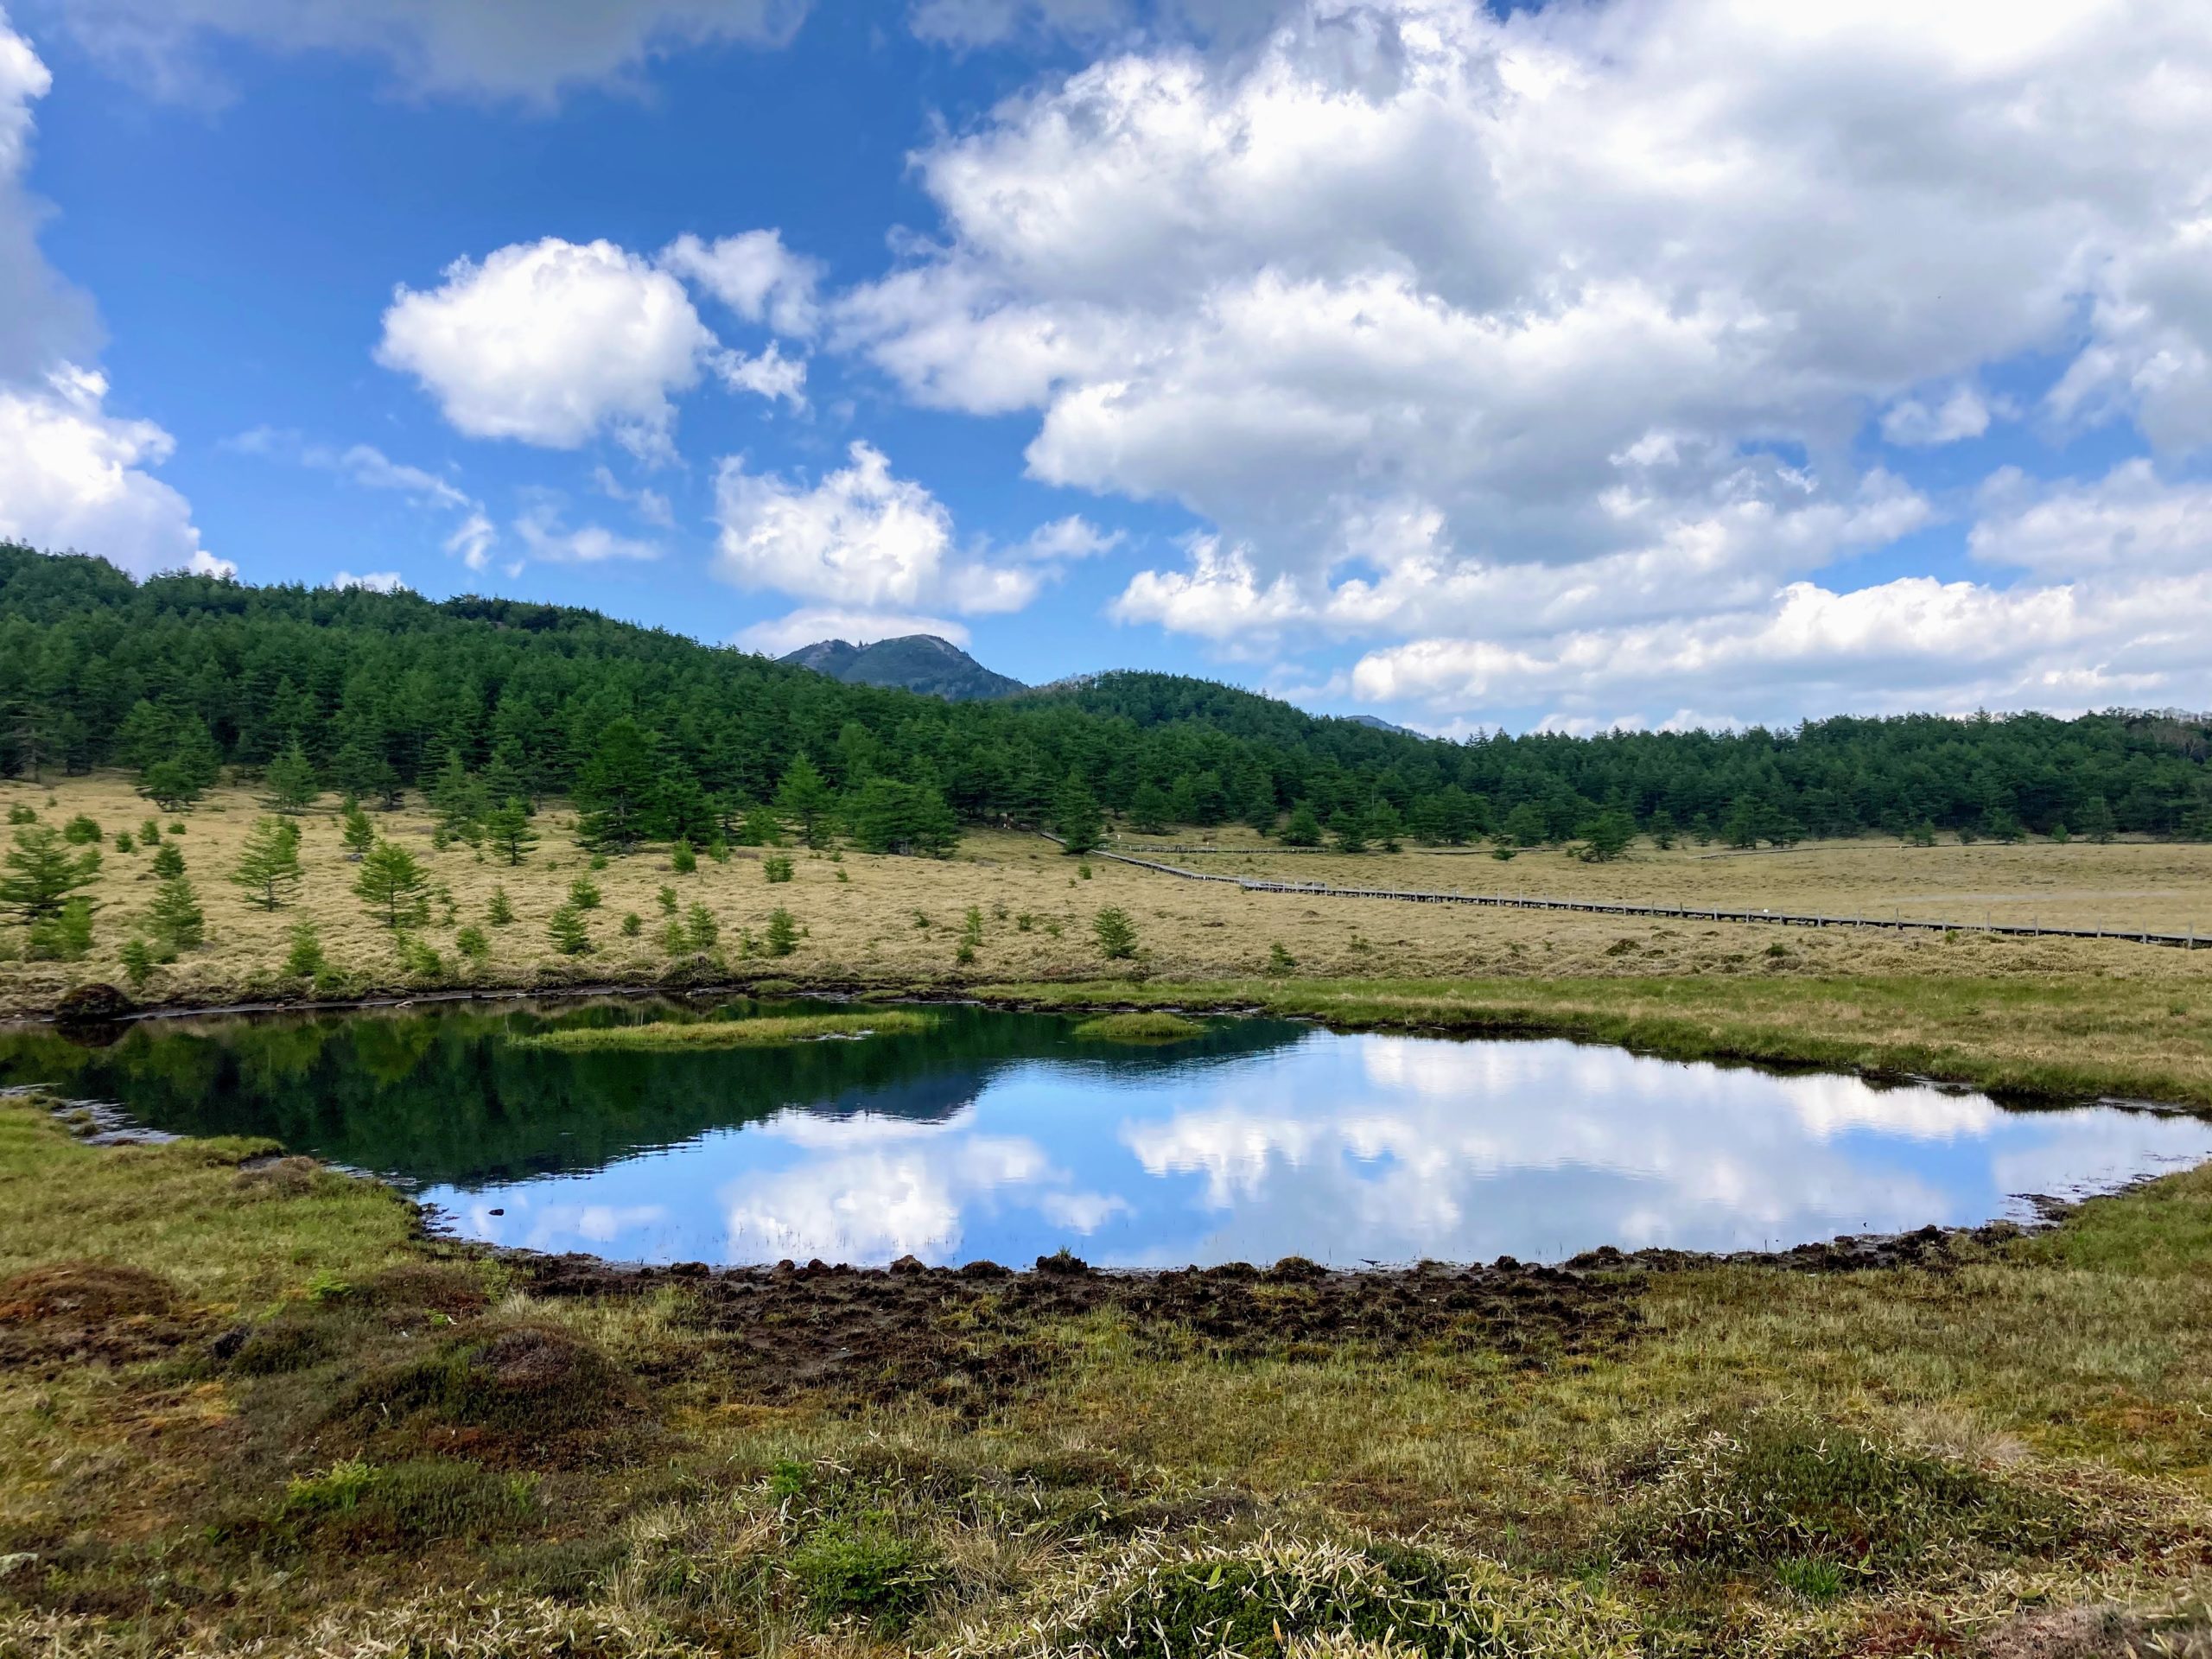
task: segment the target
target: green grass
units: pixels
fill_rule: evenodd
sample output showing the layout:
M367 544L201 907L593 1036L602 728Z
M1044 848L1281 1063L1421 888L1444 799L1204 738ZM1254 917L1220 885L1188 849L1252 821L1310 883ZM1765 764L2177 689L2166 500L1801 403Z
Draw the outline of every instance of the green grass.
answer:
M1942 1078L2024 1096L2069 1100L2107 1095L2212 1107L2212 1011L2175 1014L2171 987L2156 980L2093 979L1746 976L1430 981L1252 979L1007 984L980 988L984 1000L1065 1011L1135 1003L1312 1018L1339 1028L1575 1038L1681 1059L1739 1060Z
M1971 1652L2021 1608L2117 1607L2113 1628L2198 1640L2204 1624L2145 1622L2202 1598L2212 1574L2212 1166L2088 1204L2050 1233L1967 1246L1940 1267L1819 1275L1732 1263L1635 1281L1634 1318L1617 1341L1524 1357L1448 1339L1392 1352L1310 1342L1230 1362L1118 1314L1014 1313L998 1293L930 1315L972 1336L971 1369L1015 1343L1038 1363L978 1416L901 1395L761 1389L755 1361L850 1341L857 1280L825 1275L820 1301L773 1320L681 1274L531 1300L522 1269L416 1236L410 1211L379 1185L290 1162L242 1171L246 1142L95 1148L18 1101L0 1103L0 1652L184 1656L593 1653L611 1659L890 1649L941 1654L1554 1655L1559 1656ZM1255 1299L1311 1294L1289 1282L1253 1286Z
M515 1039L514 1046L575 1052L624 1051L673 1051L780 1046L821 1039L914 1033L927 1030L932 1022L928 1015L905 1009L881 1009L863 1013L832 1013L697 1022L652 1021L632 1026L574 1028L550 1031Z
M1204 1025L1166 1011L1118 1012L1087 1020L1076 1026L1073 1033L1078 1039L1144 1044L1177 1043L1203 1033Z

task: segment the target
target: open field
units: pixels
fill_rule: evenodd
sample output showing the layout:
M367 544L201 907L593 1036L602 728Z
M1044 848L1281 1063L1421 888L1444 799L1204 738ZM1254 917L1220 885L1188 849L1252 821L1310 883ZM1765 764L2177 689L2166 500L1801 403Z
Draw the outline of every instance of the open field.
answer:
M230 1141L95 1148L22 1098L0 1109L0 1655L467 1656L946 1653L1661 1656L1704 1653L2064 1656L2202 1652L2212 1554L2212 1171L2088 1205L2056 1233L1916 1238L1855 1272L1822 1257L1332 1275L1305 1268L1122 1277L1074 1270L624 1275L426 1243L388 1190Z
M438 954L435 973L405 965L393 937L358 900L332 803L302 817L304 880L297 902L268 912L226 879L260 808L245 791L224 791L175 822L208 920L207 944L156 970L138 995L149 1005L194 1006L302 995L310 988L283 973L295 923L314 920L332 968L321 994L660 982L671 976L772 976L806 985L958 988L995 982L1090 979L1128 971L1102 957L1090 930L1100 908L1126 909L1138 934L1137 974L1195 980L1261 975L1281 944L1297 979L1725 977L2120 980L2138 988L2146 1007L2212 987L2212 957L2123 944L1766 928L1249 894L1096 861L1074 861L1033 835L972 832L949 861L789 850L791 880L771 883L757 848L678 876L663 848L591 868L566 832L571 814L556 804L538 815L543 842L524 866L510 868L461 843L434 850L429 817L416 804L375 817L379 834L411 848L447 896L413 938ZM1611 865L1581 865L1556 854L1526 854L1510 861L1427 853L1363 858L1253 856L1253 869L1319 879L1799 908L1994 911L2003 902L2056 917L2173 928L2212 917L2212 846L2133 844L1909 849L1858 842L1726 859L1644 850ZM82 963L0 962L0 1014L48 1010L75 983L124 983L120 957L156 886L146 850L119 854L110 843L99 883L93 951ZM102 776L43 786L0 783L0 809L26 804L53 824L85 813L111 836L152 816L123 778ZM702 904L719 925L718 963L671 957L659 944L664 887L683 912ZM603 903L587 915L590 954L561 955L547 926L579 876L600 888ZM791 956L766 955L769 919L781 907L801 931ZM488 959L472 964L455 946L459 930L474 925L490 941ZM517 920L499 927L486 921L494 887L507 891Z

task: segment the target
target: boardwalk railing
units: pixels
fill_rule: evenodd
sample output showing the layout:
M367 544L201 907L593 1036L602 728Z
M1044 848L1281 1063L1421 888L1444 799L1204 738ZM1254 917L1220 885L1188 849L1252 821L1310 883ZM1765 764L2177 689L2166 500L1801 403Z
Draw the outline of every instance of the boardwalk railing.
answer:
M2087 929L1986 920L1978 923L1891 917L1850 917L1706 906L1641 905L1588 899L1552 899L1516 894L1481 894L1411 889L1344 887L1203 873L1154 860L1095 849L1088 856L1116 861L1185 880L1234 886L1249 892L1504 908L1570 911L1614 916L1814 927L1836 927L1939 932L1976 932L2001 936L2117 940L2189 950L2212 947L2212 936L2199 941L2193 930L2175 933L2133 929Z

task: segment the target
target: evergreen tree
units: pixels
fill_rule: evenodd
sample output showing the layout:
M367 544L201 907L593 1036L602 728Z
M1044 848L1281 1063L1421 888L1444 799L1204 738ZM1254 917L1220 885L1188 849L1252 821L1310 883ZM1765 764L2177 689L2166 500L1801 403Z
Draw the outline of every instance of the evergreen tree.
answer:
M878 775L865 781L847 810L853 844L863 851L879 854L906 853L937 857L949 856L958 842L958 823L942 796L931 788Z
M367 853L375 842L374 827L367 814L356 801L349 799L341 813L342 837L349 860L359 862Z
M703 954L713 950L720 939L720 924L705 905L695 903L688 908L683 923L684 944L693 953Z
M1173 809L1168 796L1148 779L1138 788L1131 807L1130 826L1137 834L1160 835L1167 831L1169 816Z
M300 830L296 821L280 817L262 818L247 834L239 861L230 879L249 893L250 901L271 912L295 895L303 876L298 856Z
M1367 827L1364 815L1347 810L1340 810L1332 817L1330 828L1334 840L1334 851L1350 855L1363 854L1368 850Z
M772 957L788 957L795 951L799 936L795 921L788 911L779 907L771 912L764 935L765 953Z
M205 915L191 881L181 873L159 883L145 918L149 931L172 955L199 947L205 940Z
M2117 831L2117 822L2109 803L2103 794L2095 794L2088 798L2075 817L2073 828L2093 842L2100 843L2111 842Z
M445 763L427 792L441 826L452 836L467 839L490 815L491 809L482 780L470 772L459 748L449 749Z
M1583 845L1579 855L1585 862L1611 861L1620 857L1632 843L1637 830L1634 820L1623 808L1609 808L1586 825L1583 832Z
M592 849L627 854L645 834L646 810L656 791L653 758L645 735L633 719L625 715L608 723L601 734L577 783L576 797L586 810L579 822L579 836Z
M539 838L520 798L510 797L505 804L492 813L486 829L492 849L511 867L522 865L538 844Z
M677 840L671 849L671 867L673 872L679 874L687 874L696 873L697 861L696 851L688 841Z
M296 814L312 804L319 792L314 769L296 738L270 765L264 778L267 789L266 804L281 813Z
M1102 954L1109 961L1134 958L1137 950L1137 937L1132 922L1126 911L1117 907L1107 907L1099 911L1094 919L1094 934Z
M303 919L292 927L289 936L289 949L283 971L289 978L310 981L318 978L327 971L327 964L316 925L311 921Z
M1056 798L1054 826L1067 855L1083 855L1096 849L1103 842L1103 818L1095 796L1078 772L1070 771Z
M402 845L380 839L365 857L353 891L377 918L395 932L404 927L421 925L428 918L430 882L413 853Z
M1531 848L1541 845L1549 839L1549 826L1542 808L1534 802L1522 802L1507 814L1500 831L1500 839L1516 848Z
M92 944L92 913L90 901L79 895L65 899L57 913L35 921L29 925L27 954L33 960L79 961L90 953Z
M172 879L184 875L186 866L181 849L171 840L160 845L151 862L151 871L157 878Z
M1319 848L1323 839L1323 830L1314 809L1309 802L1302 800L1295 804L1281 836L1284 845L1295 848Z
M591 953L592 944L583 912L571 901L558 907L549 920L548 931L551 943L563 955L577 956Z
M24 924L34 925L57 918L73 893L92 884L98 878L103 860L98 848L73 855L60 833L49 826L35 825L16 830L13 848L0 861L0 911L13 912Z
M803 752L794 758L784 773L775 798L776 813L785 822L796 825L806 847L819 850L829 844L830 826L836 805L835 797L817 767Z
M768 807L756 805L745 811L735 836L739 844L752 846L780 846L784 843L782 824Z
M1648 821L1648 829L1655 847L1659 850L1671 850L1678 838L1678 832L1673 817L1663 807L1653 810Z
M1384 853L1397 853L1402 846L1402 822L1395 808L1387 800L1379 800L1367 817L1366 830L1367 837Z
M503 886L495 886L487 906L486 918L493 925L508 925L515 920L515 914L511 900Z

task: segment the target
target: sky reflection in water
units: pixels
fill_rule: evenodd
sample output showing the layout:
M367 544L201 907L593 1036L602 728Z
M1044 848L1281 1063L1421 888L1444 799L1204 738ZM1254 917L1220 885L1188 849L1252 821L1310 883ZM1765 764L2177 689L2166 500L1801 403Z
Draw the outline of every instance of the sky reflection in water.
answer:
M1281 1021L1216 1021L1198 1041L1159 1050L1082 1044L1059 1019L950 1009L931 1035L770 1052L569 1055L515 1048L518 1030L714 1012L630 1001L581 1007L427 1008L364 1015L175 1022L135 1028L104 1049L42 1034L0 1038L0 1083L48 1080L184 1133L249 1133L406 1181L470 1238L651 1261L1027 1262L1064 1245L1101 1265L1159 1266L1306 1255L1330 1262L1560 1258L1603 1243L1725 1250L2028 1213L2015 1195L2080 1193L2212 1155L2212 1122L2115 1108L2010 1112L1980 1094L1665 1062L1573 1044L1332 1034Z
M1010 1063L941 1122L789 1108L761 1122L575 1178L424 1195L454 1211L461 1233L499 1242L664 1261L887 1262L908 1253L934 1263L988 1259L1021 1263L1064 1244L1102 1265L1166 1266L1303 1255L1330 1262L1560 1258L1604 1243L1721 1250L2028 1213L2015 1195L2076 1193L2212 1154L2212 1124L2105 1108L2018 1115L1977 1094L1669 1063L1561 1042L1471 1042L1309 1032L1285 1048L1205 1068L1137 1073L1044 1059Z

